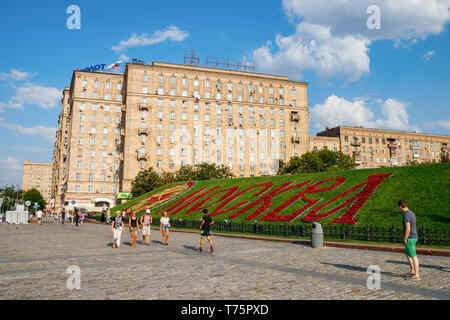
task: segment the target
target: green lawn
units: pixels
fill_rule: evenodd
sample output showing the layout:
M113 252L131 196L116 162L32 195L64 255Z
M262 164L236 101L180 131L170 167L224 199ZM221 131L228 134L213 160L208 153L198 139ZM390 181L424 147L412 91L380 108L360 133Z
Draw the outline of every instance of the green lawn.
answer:
M275 183L265 194L287 182L299 183L308 180L312 180L308 185L282 193L272 198L273 202L267 210L250 221L244 220L262 205L258 205L232 220L234 222L245 222L252 223L285 202L308 186L321 180L339 177L346 177L345 183L335 189L326 192L307 194L308 199L322 199L309 210L311 210L355 186L367 180L369 175L374 174L392 173L393 175L383 181L368 200L363 205L355 217L358 221L357 226L363 226L367 225L380 227L401 226L402 214L395 205L399 199L406 199L409 204L409 208L416 213L418 227L424 225L428 228L445 229L450 228L450 164L433 164L419 166L357 170L308 174L279 176L198 181L194 187L172 200L152 209L153 217L160 217L154 212L176 201L201 189L206 188L203 192L210 190L214 187L221 186L217 190L209 194L234 186L240 186L236 193L254 185L266 182ZM259 188L245 193L228 204L224 209L230 208L243 201L253 202L261 197L252 195L263 189ZM186 215L187 210L195 204L195 202L182 208L179 213L169 216L174 219L199 219L202 215L200 210ZM288 215L308 204L300 198L277 214ZM123 210L131 204L168 187L164 186L145 195L136 198L114 208L110 211ZM344 202L349 197L359 192L361 188L345 196L316 213L321 214ZM325 224L340 217L351 204L351 203L342 210L318 222ZM229 216L245 206L245 205L227 213L213 216L214 221L230 220ZM288 222L275 222L280 223L298 224L305 223L302 219L309 211ZM216 202L225 194L221 193L208 200L203 206ZM332 185L334 181L323 184L319 188L324 188ZM208 207L209 213L213 211L219 204ZM261 220L260 224L269 223Z

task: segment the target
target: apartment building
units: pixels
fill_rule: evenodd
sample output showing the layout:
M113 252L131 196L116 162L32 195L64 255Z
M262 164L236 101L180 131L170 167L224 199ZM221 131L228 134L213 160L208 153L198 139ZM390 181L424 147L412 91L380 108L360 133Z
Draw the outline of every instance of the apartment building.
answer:
M410 132L343 126L339 126L334 128L326 128L325 131L317 133L317 137L311 137L310 142L310 149L313 143L318 143L323 140L322 148L335 148L338 140L339 142L339 150L348 155L353 157L359 168L375 168L389 166L400 166L415 162L421 163L426 162L440 162L442 154L449 155L450 136L414 132ZM334 139L328 141L322 139Z
M24 160L24 165L22 181L22 190L26 191L33 188L37 189L40 192L47 204L50 204L51 197L52 175L52 163L32 162L28 160Z
M70 210L74 207L85 208L91 211L99 211L114 204L115 195L118 188L119 150L121 139L120 131L122 119L123 100L122 95L123 75L110 73L74 71L70 87L63 90L62 111L59 118L53 157L53 181L52 196L55 200L55 209L59 210L63 206Z

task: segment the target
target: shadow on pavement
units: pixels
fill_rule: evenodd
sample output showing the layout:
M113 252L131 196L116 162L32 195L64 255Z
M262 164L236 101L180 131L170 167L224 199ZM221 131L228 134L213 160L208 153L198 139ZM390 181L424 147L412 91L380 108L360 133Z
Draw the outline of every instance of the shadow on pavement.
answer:
M434 269L445 272L450 272L450 267L431 265L425 264L421 264L419 260L419 268L427 268ZM388 260L385 262L389 263L406 265L409 266L409 263L405 261L398 261Z
M198 251L198 247L184 245L183 247L186 249L194 251Z
M321 262L321 264L330 265L334 266L335 267L352 271L357 271L367 273L367 268L363 267L350 265L342 264L335 264L331 263ZM394 277L403 278L405 278L405 274L401 273L403 274L394 273L390 272L380 271L381 275L386 275Z
M293 244L305 247L312 247L312 245L310 244L298 241L295 241L291 243Z

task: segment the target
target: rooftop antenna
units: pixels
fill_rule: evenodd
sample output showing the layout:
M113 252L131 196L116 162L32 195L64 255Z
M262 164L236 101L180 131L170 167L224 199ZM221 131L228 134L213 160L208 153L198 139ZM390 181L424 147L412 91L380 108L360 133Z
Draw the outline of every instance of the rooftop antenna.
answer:
M195 49L193 49L191 50L186 52L184 56L184 65L194 65L198 66L200 63L200 59L198 54Z
M225 57L207 56L206 59L206 66L212 66L218 68L222 68L239 70L246 71L255 71L256 67L255 68L255 63L252 61L246 60L246 59L243 61L236 59Z

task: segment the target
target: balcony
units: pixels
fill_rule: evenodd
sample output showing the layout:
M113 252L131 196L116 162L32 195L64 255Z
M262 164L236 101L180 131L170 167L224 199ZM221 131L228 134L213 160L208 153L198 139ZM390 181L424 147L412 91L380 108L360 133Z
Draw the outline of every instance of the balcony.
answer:
M361 146L361 142L360 144L359 140L354 140L349 144L352 146L357 146L355 147Z
M149 105L146 103L140 103L139 106L139 110L149 110Z
M148 129L146 128L139 128L138 130L138 134L141 135L143 134L148 135Z
M388 148L396 149L398 147L397 144L393 143L388 143Z
M291 115L291 121L297 121L297 123L300 119L298 118L300 118L298 113L294 112L292 112Z
M292 137L291 139L292 143L300 143L300 137Z
M137 156L137 160L147 160L147 153L139 153Z

